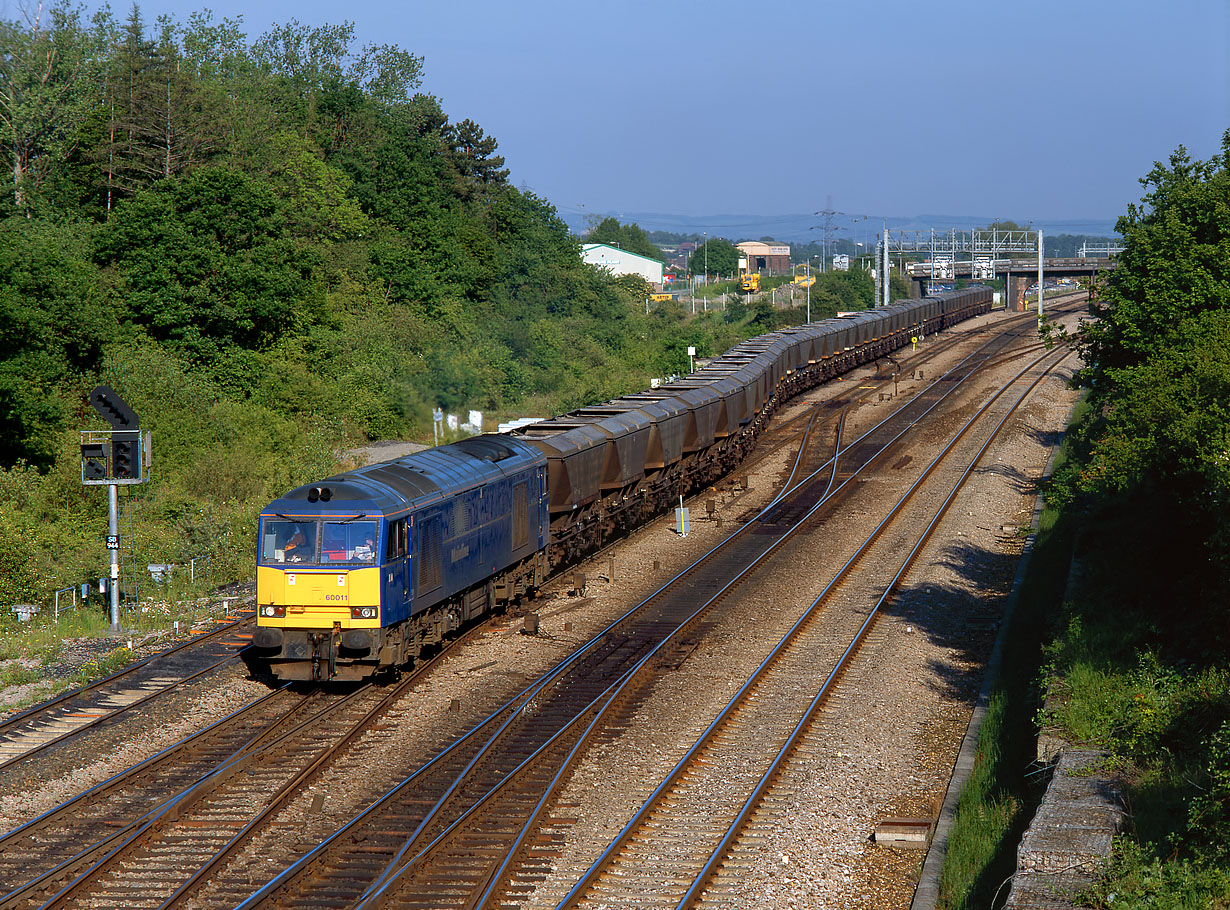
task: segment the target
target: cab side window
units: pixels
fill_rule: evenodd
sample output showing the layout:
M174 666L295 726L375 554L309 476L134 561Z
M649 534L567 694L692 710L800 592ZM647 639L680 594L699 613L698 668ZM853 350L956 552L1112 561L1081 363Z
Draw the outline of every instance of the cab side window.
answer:
M389 523L387 536L386 555L388 559L398 558L405 555L406 549L406 519L402 519Z

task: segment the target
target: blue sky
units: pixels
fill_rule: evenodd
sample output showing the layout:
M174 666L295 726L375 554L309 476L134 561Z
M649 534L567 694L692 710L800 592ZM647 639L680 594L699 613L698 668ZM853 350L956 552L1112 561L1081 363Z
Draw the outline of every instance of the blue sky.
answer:
M1035 0L1029 3L989 3L984 0L747 3L555 2L367 2L345 5L319 0L219 0L200 4L155 0L139 4L146 21L208 8L218 17L241 17L250 39L292 18L309 25L354 21L359 42L393 43L425 59L423 89L439 97L451 120L473 119L498 140L514 181L550 200L561 213L658 212L686 215L810 213L826 207L873 216L944 213L1030 220L1114 219L1143 194L1138 179L1181 144L1197 159L1214 155L1230 122L1230 4L1225 0Z

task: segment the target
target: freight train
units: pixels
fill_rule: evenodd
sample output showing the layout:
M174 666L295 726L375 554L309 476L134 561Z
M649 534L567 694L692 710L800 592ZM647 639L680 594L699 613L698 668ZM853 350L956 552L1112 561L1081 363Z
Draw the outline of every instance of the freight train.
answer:
M745 341L683 379L504 433L476 436L394 460L365 466L296 488L270 503L260 514L257 550L257 627L252 638L258 657L282 680L355 680L407 663L471 621L541 587L548 577L732 471L751 450L766 420L782 401L912 341L990 309L991 291L976 287L773 332Z

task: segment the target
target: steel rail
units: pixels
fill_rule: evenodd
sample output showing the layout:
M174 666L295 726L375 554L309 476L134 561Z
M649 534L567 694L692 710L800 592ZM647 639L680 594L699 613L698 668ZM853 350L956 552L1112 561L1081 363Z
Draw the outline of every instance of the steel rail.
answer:
M163 651L157 652L127 665L114 673L76 688L61 693L48 700L32 706L19 713L0 721L0 736L6 733L13 727L76 696L82 695L130 674L154 661L193 647L208 639L235 631L233 628L255 619L254 613L252 616L243 616L224 626L185 640Z
M100 801L122 791L131 798L131 793L120 790L130 786L132 779L170 761L187 750L199 747L202 741L225 731L227 727L246 722L244 716L265 706L268 701L290 694L284 687L268 693L150 757L77 795L0 837L0 853L8 856L18 849L19 842L35 837L46 840L46 828L72 813L80 817L85 804ZM19 886L0 896L0 907L8 907L20 898L64 874L84 859L126 835L143 816L107 834L87 848L60 862ZM263 733L258 731L245 739L239 749L249 748ZM302 704L302 699L270 727L277 724Z
M689 629L698 619L710 611L721 598L790 537L803 526L807 518L825 503L819 501L790 529L785 532L772 544L760 553L718 591L699 607L672 632L658 643L636 666L637 674L625 678L567 759L566 763L573 762L600 719L626 694L625 690L635 682L639 682L639 672ZM384 899L396 881L422 863L430 853L439 847L444 833L406 860L426 826L425 822L406 842L381 875L369 887L357 906L369 906ZM513 777L508 775L483 797L484 802L497 791L513 786ZM457 829L462 820L458 819L444 834ZM543 804L541 800L532 814L530 825ZM524 828L515 843L520 844L528 829ZM946 398L953 390L949 388L940 399ZM729 537L734 538L741 529ZM468 817L472 809L462 817ZM559 779L558 769L555 780Z
M536 688L536 694L544 689L549 682L553 682L568 668L600 643L603 639L647 604L663 594L670 586L683 577L692 569L701 564L734 538L750 532L752 522L737 529L654 592L598 633L583 647L554 669ZM386 869L370 887L364 900L369 900L376 891L383 892L389 883L425 853L428 847L423 847L407 861L406 857L427 827L429 821L437 816L450 796L459 789L463 781L464 773L434 805L429 816L419 825L389 862ZM752 563L748 564L722 586L705 602L656 645L636 666L641 667L651 658L659 656L660 652L704 614L723 596L734 587L763 560L767 558L794 530L783 535L773 545L762 551ZM515 718L511 715L506 723L467 767L466 772L475 766L480 758L494 748L498 737L504 733ZM248 910L256 905L254 898L264 899L281 884L276 880L267 886L267 893L259 892L236 910ZM931 407L936 407L947 396L954 393L958 386L952 384ZM921 416L904 428L901 433L906 432L920 420ZM824 501L815 504L807 514L811 514L823 505ZM892 414L864 436L892 419ZM766 506L757 517L767 514L770 506ZM507 775L498 786L504 786L508 779ZM932 382L933 387L938 386L941 379Z
M946 352L968 338L968 334L953 334L942 339L935 345L923 351L902 358L901 363L916 370L918 364L925 364L938 355ZM776 435L786 435L787 443L794 433L783 433L795 424L801 421L804 415L797 415L786 420L776 427L767 427L761 438L757 440L757 448L764 442ZM771 453L761 454L755 450L737 465L740 472L759 463ZM873 377L867 380L880 388L888 385L894 378ZM815 408L831 407L834 400L841 401L844 391L832 400L816 403ZM845 379L843 374L839 374L826 381ZM803 396L817 387L798 393ZM843 409L843 414L850 404L848 400ZM824 381L817 385L824 385Z
M60 719L52 713L59 708L67 708L69 700L93 695L97 697L107 694L103 687L116 685L141 670L148 670L157 666L156 661L172 654L179 654L199 645L205 638L199 637L183 643L167 651L154 654L116 673L83 687L64 693L51 701L31 709L0 725L0 735L18 736L23 734L18 726L27 725L50 724ZM160 687L137 699L115 707L56 736L0 762L0 772L55 745L63 743L86 732L105 726L127 715L129 711L182 686L236 659L251 645L245 645L233 654L227 655L200 669ZM205 635L211 638L218 635L233 633L237 627L255 618L247 617ZM120 688L114 695L126 691ZM10 742L20 741L14 737Z
M483 756L491 753L523 708L511 714L436 803L427 817L416 828L386 865L385 869L368 888L361 901L371 901L376 894L383 895L402 873L416 865L428 851L438 846L439 839L411 854L432 819L437 818L452 794L458 792L468 774ZM699 565L721 548L719 544L593 637L588 643L543 677L526 698L526 706L551 683L561 678L564 672L593 650L621 624L659 596L692 568ZM776 549L777 543L761 552L754 563L747 565L658 643L635 665L639 670L655 658L745 577L763 559ZM330 844L377 807L378 803L355 819L245 901L235 910L253 910L296 877L304 873L308 864ZM510 771L483 800L493 795L496 790L509 785L513 775ZM750 524L735 530L723 543L750 531ZM577 712L584 713L590 709L592 701ZM954 386L943 393L945 398L955 390ZM543 754L544 746L535 751L534 756ZM407 786L413 778L408 778L398 789ZM626 676L620 690L630 682ZM449 826L450 831L455 830L455 823ZM812 511L822 506L817 502ZM465 810L464 817L468 817L470 810Z
M301 858L295 865L285 871L258 893L252 894L242 906L246 908L254 906L270 896L282 886L288 884L292 878L304 872L308 865L321 855L323 849L357 824L361 819L357 817L320 845L315 850ZM587 644L557 668L553 675L558 675L565 667L574 663L596 647L603 638L634 614L646 603L652 600L655 595L651 595L640 604L628 611L610 624ZM686 574L685 570L660 587L655 594L660 595L676 580ZM409 848L404 846L391 865L395 868L395 864L404 857ZM407 785L411 779L408 779L388 794L379 803L392 796L396 790ZM938 384L938 380L933 382L932 386ZM944 398L950 393L945 391ZM382 880L388 876L381 876ZM375 804L372 809L376 808Z
M766 657L709 725L697 741L678 762L580 879L557 906L557 910L576 906L582 898L583 893L613 861L624 846L679 779L695 762L698 756L743 705L749 693L760 684L770 669L778 663L801 631L813 621L820 606L846 577L892 520L975 423L1019 377L1015 377L989 399L942 450L841 568L777 645ZM862 638L870 624L866 620L837 664L839 668ZM494 897L494 886L473 906L486 906ZM510 850L504 866L511 862L514 851ZM523 834L522 842L531 832L527 829Z
M497 725L496 735L539 686L537 682L519 693L491 714L468 734L458 739L443 751L357 815L238 905L234 910L250 910L273 898L274 894L308 872L310 866L335 844L372 817L388 807L407 791L447 761L454 753L482 738L483 732L493 725Z
M725 834L676 906L676 910L684 910L693 906L734 842L809 728L817 712L844 671L848 661L885 604L890 598L954 500L1007 422L1039 383L1071 353L1066 351L1028 385L992 430L954 485L904 560L896 574L861 626L855 639L843 654L838 664L827 678L753 790ZM1036 362L1046 359L1050 352Z
M135 823L126 827L123 839L61 889L45 906L51 906L79 896L91 880L104 873L161 828L177 821L203 799L213 795L255 762L266 760L279 748L294 748L293 739L303 733L317 729L325 719L337 715L375 689L375 685L367 684L299 720L289 729L280 729L288 724L286 718L267 729L188 787L166 798ZM350 724L345 738L354 733L356 725L362 727L390 703L391 698L405 692L399 688L386 694L356 722ZM309 745L317 758L308 768L319 767L321 757L331 757L336 741L319 746ZM320 695L318 690L307 697L298 707L307 706Z
M293 717L313 701L319 693L311 693L303 697L282 716L247 739L212 769L195 779L189 786L167 796L137 818L27 883L0 898L0 909L16 906L51 883L68 874L74 875L73 879L43 905L48 907L65 899L73 891L80 889L90 876L96 875L116 858L132 847L135 842L165 820L175 818L222 777L233 773L267 749L278 745L310 724L316 723L324 712L319 712L301 720L291 730L283 730ZM248 705L218 723L240 718L253 705ZM289 690L284 687L259 698L257 702ZM90 859L103 849L107 851L100 859ZM73 871L86 862L90 864L82 871ZM345 700L360 694L358 690Z
M1042 345L1031 345L1022 350L1001 354L991 354L971 369L970 374L978 370L1019 359L1024 355L1038 349ZM930 383L924 391L927 391L944 382L960 368L994 342L1001 339L997 337L989 340ZM884 421L871 428L861 436L854 440L844 448L848 449L865 440L873 433L877 431L898 412L895 412ZM767 511L789 492L794 490L813 479L815 472L801 481L793 487L788 487L781 492L775 500L765 507L763 511ZM911 427L929 413L945 396L941 396L934 405L922 414L919 418L909 425ZM1027 323L1035 321L1033 316L1027 314L1024 318L1012 320ZM818 470L822 470L829 465L827 461ZM902 405L902 409L907 406L913 402L907 402Z
M819 414L820 405L817 405L800 442L800 446L789 473L776 497L770 502L769 507L776 504L795 488L792 484L803 462L815 419ZM846 404L838 414L833 455L823 464L832 466L829 484L821 498L827 496L836 480L838 457L841 451L841 439L850 405Z
M983 416L992 403L1034 365L1015 377L979 410L936 458L928 469L903 496L900 501L835 577L772 653L718 716L698 741L654 792L583 878L560 904L561 908L575 905L582 890L595 879L668 790L689 766L706 744L725 723L773 660L797 633L814 615L814 611L827 597L927 477L973 424ZM829 677L830 681L836 678L870 626L872 618L890 595L932 529L1002 426L1020 402L1018 401L1008 412L986 441L925 531L890 584ZM1040 380L1041 376L1031 384L1030 389ZM821 691L827 691L828 681Z
M45 741L7 760L0 764L0 773L20 762L27 760L53 746L62 744L86 733L107 725L125 716L127 712L199 678L239 658L237 654L225 657L191 674L162 687L156 689L141 697L116 708L112 711L85 722L51 739Z
M369 887L351 910L369 910L383 901L389 888L397 883L398 879L424 862L466 823L504 790L535 770L535 764L549 754L574 731L589 714L594 713L578 736L584 739L611 701L651 658L652 654L644 657L600 694L589 702L549 739L507 774L497 787L490 790L415 854L406 860L406 847L399 855ZM566 764L576 752L575 743L568 751L564 760ZM413 836L407 843L407 848L416 841Z
M293 778L285 783L271 798L267 805L256 815L159 906L159 910L179 905L201 885L205 877L217 867L256 832L269 816L284 806L288 800L300 791L361 734L398 699L404 696L435 668L445 652L441 652L415 668L411 674L400 680L368 713L352 726L351 730L326 751L320 754ZM474 629L457 640L461 643L476 634Z

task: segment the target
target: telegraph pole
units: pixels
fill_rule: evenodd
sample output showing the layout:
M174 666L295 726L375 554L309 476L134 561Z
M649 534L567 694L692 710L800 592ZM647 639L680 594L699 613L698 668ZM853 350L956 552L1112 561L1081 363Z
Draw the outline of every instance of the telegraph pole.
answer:
M807 304L807 322L811 323L810 302L810 289L811 285L810 266L810 257L809 257L806 264L806 282Z
M824 216L823 230L821 274L828 270L826 261L828 257L829 250L832 244L835 231L841 229L834 226L834 216L846 214L832 209L832 194L827 196L826 209L815 212L814 214Z

